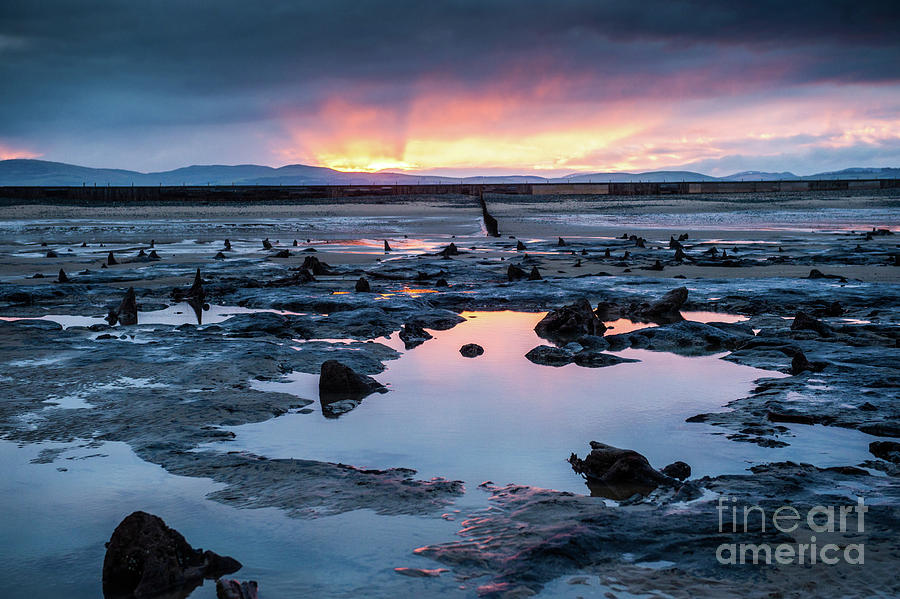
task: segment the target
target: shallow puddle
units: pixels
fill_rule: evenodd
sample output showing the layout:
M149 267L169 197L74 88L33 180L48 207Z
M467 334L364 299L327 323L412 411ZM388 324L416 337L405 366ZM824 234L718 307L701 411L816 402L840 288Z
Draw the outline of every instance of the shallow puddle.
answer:
M181 303L159 310L145 312L138 311L138 324L127 327L114 327L131 332L139 329L140 325L169 325L178 326L184 324L214 324L222 322L235 315L240 314L266 312L272 312L282 314L295 314L297 313L275 310L255 309L238 306L229 306L209 305L209 310L203 310L199 317L195 311L185 302ZM37 317L0 317L0 321L37 320L45 320L58 323L64 328L77 326L86 327L100 324L104 325L109 324L103 316L87 316L53 314Z

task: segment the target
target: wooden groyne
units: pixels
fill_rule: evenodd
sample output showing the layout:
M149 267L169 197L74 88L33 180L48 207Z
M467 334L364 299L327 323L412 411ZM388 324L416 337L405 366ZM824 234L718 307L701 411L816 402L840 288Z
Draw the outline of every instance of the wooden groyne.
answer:
M206 203L227 202L284 202L329 198L450 195L591 196L635 196L807 192L900 189L900 179L845 180L669 182L547 183L528 183L348 185L220 186L32 186L0 187L0 199L4 203L57 201L95 203L135 203L196 202Z

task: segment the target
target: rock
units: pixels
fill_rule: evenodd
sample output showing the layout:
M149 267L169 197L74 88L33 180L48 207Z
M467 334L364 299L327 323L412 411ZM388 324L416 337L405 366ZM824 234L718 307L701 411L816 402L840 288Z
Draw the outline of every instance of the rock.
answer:
M597 368L610 366L625 363L629 363L639 362L639 360L626 358L621 357L613 354L596 351L579 351L572 356L572 361L579 366L590 368Z
M831 328L827 325L802 311L798 311L791 326L791 331L808 330L812 330L822 336L830 336L832 332Z
M440 288L441 287L449 287L449 285L446 279L444 278L440 278L435 282L435 286Z
M420 326L414 323L405 323L399 333L399 337L404 343L406 349L408 350L414 348L428 340L433 338L433 336Z
M587 300L582 298L571 304L549 312L535 327L535 331L539 336L553 341L562 340L572 340L584 335L602 335L606 328L591 308Z
M650 266L645 268L646 270L655 271L662 271L664 267L660 261L661 260L656 260L654 264Z
M684 319L680 313L680 309L687 300L688 295L688 291L686 287L680 287L667 292L662 298L649 304L645 303L634 306L629 310L629 316L637 320L645 320L659 324L669 324L683 321Z
M557 367L563 366L572 363L574 359L572 352L562 348L546 345L539 345L524 355L528 360L536 364Z
M180 533L168 527L161 518L138 510L126 517L116 528L106 546L106 551L102 572L102 584L104 597L131 597L138 599L153 597L177 590L185 596L205 578L212 579L240 570L241 564L236 560L208 551L193 548Z
M35 279L42 279L46 277L41 273L36 273L30 278Z
M528 277L528 280L533 281L537 280L541 280L543 279L537 266L533 266L533 267Z
M57 252L54 251L54 250L50 250L46 253L46 257L49 258L57 258L58 256Z
M374 392L386 392L386 388L380 383L371 377L357 373L351 368L335 360L327 360L321 365L319 384L320 399L325 403L342 399L361 399Z
M59 271L57 281L59 283L68 283L71 281L70 280L63 269L61 268Z
M469 358L474 358L479 356L483 354L484 350L482 346L472 343L463 345L458 352L463 356Z
M688 257L685 253L682 248L677 248L674 257L674 259L678 261L682 261L686 259Z
M809 279L834 279L846 281L845 277L839 275L825 274L817 269L812 269L807 277Z
M517 242L516 250L519 251L524 251L527 249L524 243L522 243L519 239Z
M451 242L451 243L437 254L446 258L459 255L459 251L455 243Z
M302 268L307 270L316 276L333 274L331 268L327 263L320 261L316 256L306 256L301 267Z
M507 270L507 276L509 281L517 281L527 279L529 275L521 268L515 265L510 264Z
M273 254L273 256L271 257L278 258L290 258L291 254L289 250L287 249L283 249Z
M156 251L157 250L151 250L151 251L148 256L148 260L151 261L159 261L162 259L161 258Z
M817 419L810 415L769 410L766 416L770 422L781 423L791 423L811 425L817 423Z
M627 499L636 494L645 496L661 485L677 486L677 481L653 469L646 457L633 450L622 449L592 441L591 445L592 451L582 460L573 453L568 460L575 472L584 475L593 494L620 500Z
M360 277L357 281L355 285L355 292L371 292L371 288L368 280L364 277Z
M294 239L292 243L292 247L298 247L299 245L299 243L297 239Z
M218 260L222 260L226 259L226 255L221 251L220 251L215 254L214 259Z
M686 241L689 239L689 235L687 233L683 233L685 234L681 234L678 238L678 241Z
M272 250L273 248L272 244L271 243L268 238L267 238L262 241L262 243L263 249L268 250Z
M230 240L226 238L224 241L224 250L226 251L230 251L232 248Z
M258 599L258 585L256 581L251 581L241 582L231 579L220 578L216 583L216 593L217 599Z
M891 441L875 441L870 443L869 450L874 456L896 464L900 464L900 443Z
M106 263L108 266L117 265L118 263L116 260L112 251L111 250L108 254Z
M488 236L499 237L498 222L493 216L489 214L485 201L484 201L483 196L480 200L484 225Z
M559 236L557 246L559 247L563 247L567 246L567 244L563 238Z
M125 296L116 310L111 310L106 318L111 326L117 323L124 325L135 325L138 321L138 313L134 288L130 286Z
M691 466L681 460L668 465L660 471L663 475L683 481L691 476Z
M384 240L384 252L387 253L392 251L392 249L387 240Z
M668 244L669 249L683 249L683 245L677 240L673 237L675 236L670 236L669 245Z

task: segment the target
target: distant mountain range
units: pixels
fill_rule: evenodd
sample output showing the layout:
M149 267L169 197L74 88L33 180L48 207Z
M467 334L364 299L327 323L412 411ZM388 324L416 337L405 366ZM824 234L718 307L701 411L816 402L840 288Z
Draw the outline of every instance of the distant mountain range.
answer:
M690 171L658 171L639 173L580 173L558 178L546 178L530 175L451 177L383 172L344 172L322 167L302 165L289 165L278 168L255 165L195 165L169 171L146 173L126 170L92 168L55 162L25 159L0 160L0 186L136 186L275 185L426 184L449 183L552 183L579 182L672 182L855 179L874 178L900 178L900 168L853 168L804 176L798 176L789 172L776 173L755 171L740 172L724 177L714 177Z

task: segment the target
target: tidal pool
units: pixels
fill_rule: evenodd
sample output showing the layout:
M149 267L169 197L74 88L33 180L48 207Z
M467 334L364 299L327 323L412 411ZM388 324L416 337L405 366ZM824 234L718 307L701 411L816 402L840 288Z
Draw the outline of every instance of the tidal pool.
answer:
M691 464L695 476L741 473L751 464L788 459L810 462L823 467L867 460L869 436L854 430L796 425L788 448L772 449L728 440L720 427L684 421L693 414L721 410L727 402L747 395L757 378L786 376L721 360L722 354L694 358L631 348L616 354L641 361L594 369L572 364L558 368L533 364L523 355L543 342L532 330L543 313L503 312L463 312L466 321L447 331L433 331L435 338L407 352L398 338L378 340L404 352L400 359L386 363L387 370L375 378L389 386L390 393L370 395L358 407L336 418L324 418L317 402L314 413L292 413L269 421L230 428L236 435L235 440L211 445L220 450L245 450L269 457L314 459L347 463L370 468L405 466L417 469L420 477L442 476L465 481L470 491L462 502L473 500L471 489L487 479L500 484L512 482L585 494L584 480L572 472L565 460L573 451L584 455L591 440L640 451L658 468L679 459ZM286 392L316 401L318 376L294 372L283 382L252 382L256 389ZM462 357L458 350L465 343L482 344L486 352L476 359Z

